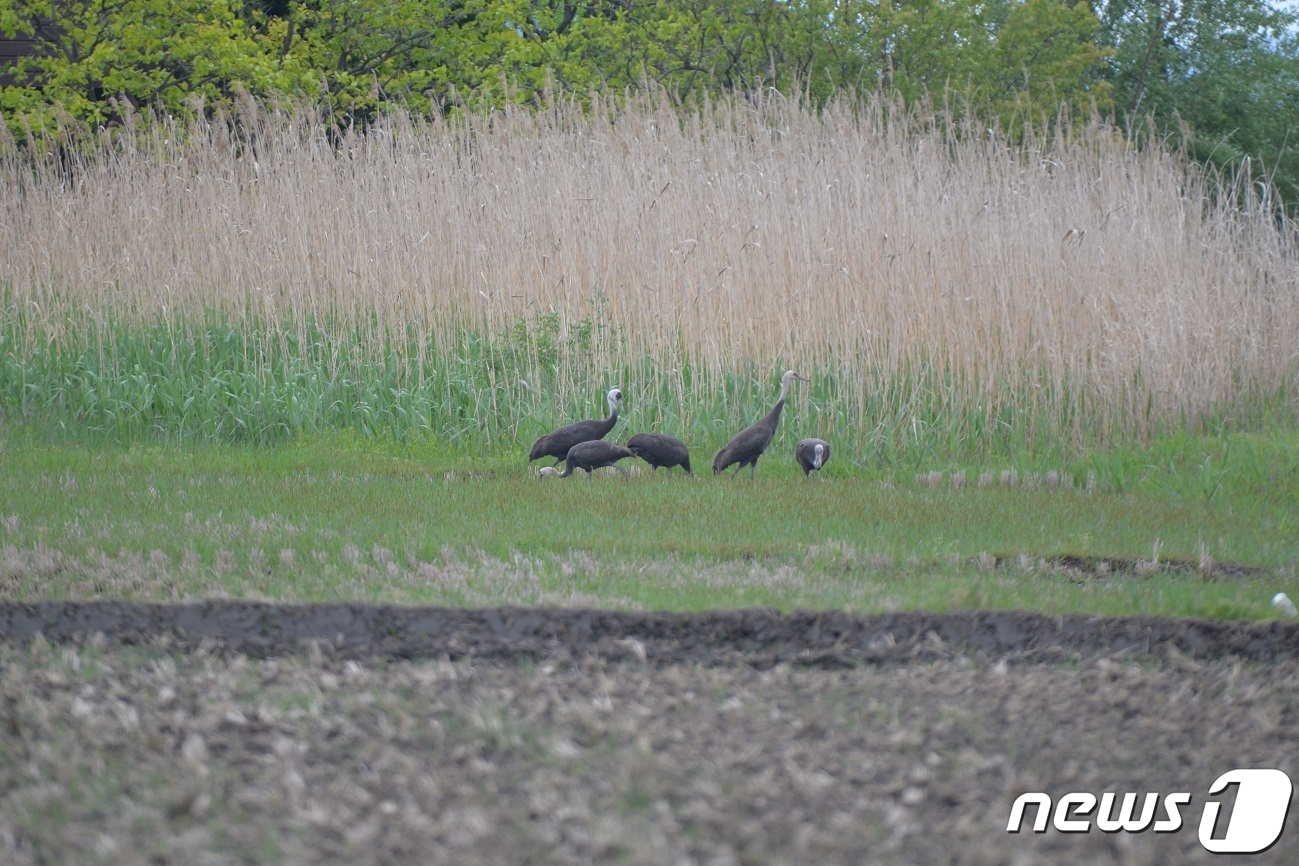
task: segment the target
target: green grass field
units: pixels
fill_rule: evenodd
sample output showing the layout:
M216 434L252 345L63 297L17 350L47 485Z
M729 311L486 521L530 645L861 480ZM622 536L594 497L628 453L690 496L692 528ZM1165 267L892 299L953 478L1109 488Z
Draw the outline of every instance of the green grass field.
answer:
M345 434L304 438L279 446L38 444L11 435L0 448L0 594L9 599L120 597L158 601L236 596L290 601L361 600L392 603L581 605L688 610L750 606L845 609L860 612L977 607L1256 618L1276 615L1268 603L1277 590L1299 597L1299 454L1294 433L1167 439L1140 450L1100 452L1053 471L993 467L904 475L831 463L820 478L805 480L791 460L792 437L779 436L752 482L747 476L619 475L611 469L567 479L538 479L519 448L497 448L484 457L437 443L400 443ZM1111 571L1077 571L1058 564L1063 557L1116 561ZM695 448L694 464L705 468L711 455ZM1223 573L1222 565L1246 566L1249 572Z
M0 153L0 302L0 597L359 599L405 603L599 605L687 610L761 605L870 611L983 607L1266 618L1277 590L1299 597L1299 362L1299 237L1247 177L1216 176L1154 143L1136 148L1098 120L1062 125L1012 143L972 118L927 117L866 96L812 111L795 100L723 100L693 109L640 98L600 108L563 103L529 112L436 119L397 114L367 130L332 130L314 116L254 105L241 123L160 124L60 162ZM524 458L532 439L568 421L603 416L610 387L627 395L613 440L650 430L680 436L705 474L717 447L772 407L782 370L801 372L757 477L538 479ZM794 442L811 435L835 448L824 477L805 482L791 460Z

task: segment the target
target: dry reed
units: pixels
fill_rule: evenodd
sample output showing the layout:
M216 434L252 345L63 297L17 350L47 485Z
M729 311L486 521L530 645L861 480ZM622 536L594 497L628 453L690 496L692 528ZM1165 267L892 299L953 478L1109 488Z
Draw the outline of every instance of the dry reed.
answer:
M1140 435L1161 421L1199 418L1241 399L1291 388L1299 343L1299 282L1294 233L1251 188L1222 189L1158 145L1137 148L1097 119L1014 149L994 132L918 117L882 101L842 102L814 112L791 100L725 101L688 113L648 95L619 108L558 106L447 121L396 114L368 131L337 134L307 113L247 106L240 123L156 124L128 145L103 146L68 173L38 168L10 155L0 165L6 192L0 211L0 278L17 306L56 336L71 311L181 320L215 309L301 323L315 313L376 321L439 347L455 346L462 328L498 334L553 313L563 339L584 321L599 323L583 352L534 359L536 382L553 362L558 397L588 406L607 381L590 382L592 371L626 370L652 358L656 393L677 395L688 422L688 390L748 368L775 375L777 363L834 379L829 423L865 423L892 381L912 382L936 412L959 410L990 428L1010 409L1078 437L1091 425ZM899 428L928 422L903 394L889 412Z

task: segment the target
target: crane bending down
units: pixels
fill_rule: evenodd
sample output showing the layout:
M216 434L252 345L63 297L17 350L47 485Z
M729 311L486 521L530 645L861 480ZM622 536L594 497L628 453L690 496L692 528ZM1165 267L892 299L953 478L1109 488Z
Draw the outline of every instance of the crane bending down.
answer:
M643 460L651 465L654 472L660 467L666 467L668 476L673 466L682 466L687 474L693 475L687 447L680 439L662 433L636 433L627 442L627 447Z
M626 477L626 471L621 467L616 465L618 460L636 456L633 451L619 444L600 440L590 440L573 446L566 455L566 465L563 471L558 471L553 467L545 467L540 470L541 477L568 477L577 469L585 469L590 477L595 469L605 467L613 467Z
M772 410L760 420L736 434L715 456L713 462L714 474L719 473L733 464L737 464L736 473L745 465L751 466L751 480L755 475L757 461L769 445L775 433L790 385L795 381L811 381L788 369L782 376L779 398Z
M809 476L812 471L819 471L830 459L830 446L826 441L816 438L807 438L800 441L796 446L795 453L796 460L805 473L805 478Z
M529 462L545 457L555 457L554 467L565 460L571 448L583 442L602 439L612 430L618 419L618 413L623 397L622 393L617 387L608 391L607 398L610 414L605 420L586 420L566 425L538 438L531 448Z

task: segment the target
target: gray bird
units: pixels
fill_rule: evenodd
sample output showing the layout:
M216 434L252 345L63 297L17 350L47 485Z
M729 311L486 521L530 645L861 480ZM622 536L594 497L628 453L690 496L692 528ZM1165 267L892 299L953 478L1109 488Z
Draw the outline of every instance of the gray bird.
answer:
M800 441L795 448L795 456L798 463L802 468L807 478L812 471L818 471L829 461L831 452L830 445L823 440L816 438L807 438Z
M595 469L605 467L613 467L625 476L627 472L621 467L616 465L619 460L636 456L634 452L622 445L597 439L579 443L570 449L566 456L564 471L558 471L551 467L545 467L539 471L543 477L569 477L577 468L586 470L589 478Z
M682 466L687 474L692 474L687 446L679 439L662 433L639 433L632 436L627 442L627 447L643 460L651 465L654 472L660 467L666 467L668 476L673 466Z
M736 473L745 465L751 466L751 480L756 472L756 463L769 445L775 433L785 401L788 389L794 381L811 381L788 369L782 376L779 398L772 410L760 420L736 434L725 447L716 454L713 461L713 468L716 475L731 465L737 463Z
M565 460L571 448L578 444L589 441L603 439L613 428L616 423L623 396L619 389L615 388L608 392L607 397L610 413L609 417L603 420L586 420L566 425L538 438L531 448L529 462L545 457L555 457L554 467Z

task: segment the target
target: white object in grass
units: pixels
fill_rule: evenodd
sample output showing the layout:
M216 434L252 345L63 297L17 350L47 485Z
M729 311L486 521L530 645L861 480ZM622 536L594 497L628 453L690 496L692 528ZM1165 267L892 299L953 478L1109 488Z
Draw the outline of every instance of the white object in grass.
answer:
M1293 616L1299 615L1299 611L1293 601L1283 592L1279 592L1272 598L1272 606L1286 615Z

